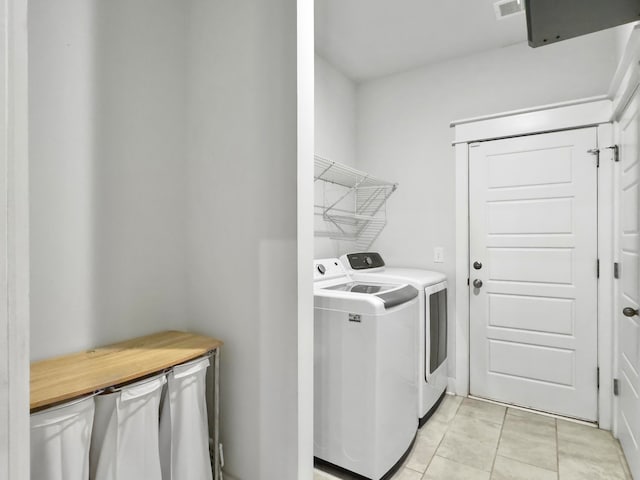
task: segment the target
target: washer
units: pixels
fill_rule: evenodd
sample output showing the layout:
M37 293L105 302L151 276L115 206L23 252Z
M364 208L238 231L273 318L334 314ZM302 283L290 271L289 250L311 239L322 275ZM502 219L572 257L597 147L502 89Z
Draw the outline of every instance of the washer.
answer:
M354 280L364 281L397 282L407 283L419 290L418 347L418 398L419 426L423 425L437 407L446 391L448 382L447 361L447 287L446 276L442 273L419 269L387 267L379 252L344 254L340 260Z
M350 277L338 258L318 260L314 262L314 451L318 466L329 464L373 480L387 478L399 467L411 448L418 429L416 397L417 393L417 370L415 360L419 291L410 285L396 282L359 282Z

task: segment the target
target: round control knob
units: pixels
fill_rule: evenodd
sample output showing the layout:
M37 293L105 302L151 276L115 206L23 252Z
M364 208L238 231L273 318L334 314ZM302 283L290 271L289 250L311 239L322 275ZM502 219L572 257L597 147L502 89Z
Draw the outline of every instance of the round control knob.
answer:
M326 271L326 267L324 265L320 264L317 267L318 272L323 275L324 275Z
M482 267L482 263L477 261L476 260L473 264L473 268L477 270L480 270Z
M474 287L479 289L480 288L483 286L483 282L479 279L475 279L473 282L473 285Z
M372 261L371 257L367 256L366 258L365 256L365 263L370 266L373 264L373 259Z

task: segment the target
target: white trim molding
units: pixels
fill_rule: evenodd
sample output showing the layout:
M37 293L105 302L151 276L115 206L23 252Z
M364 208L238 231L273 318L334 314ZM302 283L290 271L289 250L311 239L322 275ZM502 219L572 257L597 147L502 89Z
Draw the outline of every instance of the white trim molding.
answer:
M613 264L615 260L614 239L615 234L614 223L615 205L614 198L615 194L614 185L615 171L614 150L606 148L613 144L613 126L610 122L599 126L597 132L600 167L598 173L598 255L600 267L598 285L598 364L600 373L598 398L599 416L598 424L601 429L611 430L613 418L613 397L614 327L614 271Z
M2 114L0 120L0 189L3 194L0 200L0 243L3 247L0 251L0 378L0 477L15 480L29 480L29 322L28 187L28 147L27 0L0 0L0 56L3 60L0 66L0 83L2 94Z
M600 152L600 165L598 179L598 254L600 261L600 276L598 290L598 362L600 369L600 380L598 420L600 428L611 430L614 415L612 389L614 355L613 316L613 286L614 236L613 222L614 208L614 171L613 150L605 149L613 143L612 117L613 105L610 99L599 97L588 99L514 112L455 122L450 125L455 128L456 208L456 332L456 367L455 390L458 395L469 396L470 365L469 346L469 288L467 283L469 270L469 144L482 141L593 126L597 127Z
M455 166L456 202L456 289L455 298L455 320L456 362L455 393L462 396L467 396L469 392L469 290L467 281L469 277L469 196L468 143L455 144L456 162Z
M455 127L455 138L454 143L467 143L539 133L592 126L610 122L612 114L612 103L606 96L577 100L511 112L451 122L451 127Z

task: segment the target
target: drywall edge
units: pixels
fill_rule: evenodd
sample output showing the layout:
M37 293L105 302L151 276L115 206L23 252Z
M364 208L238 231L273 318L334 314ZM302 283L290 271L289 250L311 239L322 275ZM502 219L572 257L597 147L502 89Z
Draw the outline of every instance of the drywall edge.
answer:
M314 0L297 0L297 86L298 90L297 119L298 136L297 183L297 223L298 320L298 479L309 479L313 477L313 308L313 288L312 275L314 241L313 226L313 200L314 107Z

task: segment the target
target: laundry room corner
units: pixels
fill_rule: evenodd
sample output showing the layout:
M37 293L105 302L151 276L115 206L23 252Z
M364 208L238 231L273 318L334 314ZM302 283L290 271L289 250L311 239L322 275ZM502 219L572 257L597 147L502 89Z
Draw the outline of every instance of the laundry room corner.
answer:
M350 345L367 308L355 304L337 306L348 299L375 302L402 281L419 289L416 271L439 273L447 280L446 392L464 398L460 413L473 406L506 414L504 425L508 432L509 414L520 407L533 414L555 416L558 433L566 417L594 426L616 444L620 421L620 385L627 381L628 412L635 412L635 376L618 349L631 351L636 323L635 263L626 248L635 249L634 222L616 218L624 211L633 212L634 162L623 168L628 190L618 183L620 154L627 148L627 162L635 161L634 85L638 85L636 16L621 6L583 5L560 27L548 19L558 17L563 7L535 1L508 0L465 5L465 15L476 14L473 26L456 16L456 40L441 24L446 15L455 16L453 4L438 9L438 20L416 5L409 14L382 4L363 4L356 1L316 3L315 325L323 337L315 339L316 371L315 416L320 419L315 448L317 471L340 476L336 466L358 473L367 469L344 454L348 439L327 437L332 422L325 410L337 412L318 391L341 385L330 362L338 338ZM418 310L428 314L420 318L418 382L437 383L428 373L438 369L437 320L439 301L426 295ZM435 452L415 445L409 459L394 477L396 465L388 465L391 478L421 472L428 478L458 478L442 467L442 457L453 459L452 435ZM556 465L542 466L559 477L602 467L602 458L568 468L569 456L556 453ZM619 437L630 465L634 469L633 427L626 427ZM369 188L388 189L373 214L363 209ZM495 473L502 454L502 438L493 468L458 456L456 461ZM345 329L329 342L328 324ZM618 474L628 466L623 457L612 469ZM346 409L354 394L340 389ZM431 48L430 37L451 39ZM366 236L368 226L378 222L374 236ZM560 449L563 433L553 443Z

